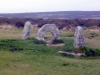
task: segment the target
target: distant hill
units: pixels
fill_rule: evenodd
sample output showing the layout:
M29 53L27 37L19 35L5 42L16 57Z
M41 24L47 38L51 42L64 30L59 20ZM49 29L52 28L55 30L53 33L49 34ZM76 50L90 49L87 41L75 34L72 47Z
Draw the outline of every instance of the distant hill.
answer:
M0 14L0 17L11 18L38 18L49 19L47 18L56 19L54 18L59 19L77 19L75 18L82 19L100 19L100 11L59 11L57 12L43 12L29 13L16 13L4 14Z

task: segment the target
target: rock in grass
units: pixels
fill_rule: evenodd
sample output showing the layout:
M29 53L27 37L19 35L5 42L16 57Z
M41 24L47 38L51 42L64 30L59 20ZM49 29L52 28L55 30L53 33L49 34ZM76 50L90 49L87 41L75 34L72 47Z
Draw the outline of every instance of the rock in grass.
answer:
M83 28L81 26L77 26L76 31L75 29L74 40L74 47L76 48L80 48L85 47L84 37L83 32Z
M61 38L60 37L60 32L56 25L54 24L46 24L42 26L38 31L37 36L36 34L36 39L39 40L45 41L44 37L45 33L50 32L51 32L52 36L52 39L49 41L52 42L52 40L57 39Z
M25 23L24 28L22 32L22 39L24 40L29 38L30 37L31 27L32 26L30 22L28 21L26 22Z

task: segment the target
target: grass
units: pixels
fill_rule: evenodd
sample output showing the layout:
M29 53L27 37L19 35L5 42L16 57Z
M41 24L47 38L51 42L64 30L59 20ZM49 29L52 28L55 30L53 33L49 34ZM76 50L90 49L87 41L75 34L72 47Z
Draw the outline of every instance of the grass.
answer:
M5 29L7 30L0 29L0 63L0 75L99 75L100 73L100 56L92 57L83 57L81 58L77 57L73 57L75 58L63 56L59 54L58 53L59 50L67 50L65 49L73 50L73 37L65 37L70 34L72 35L74 33L68 32L61 31L61 40L62 38L66 46L60 47L48 47L43 44L34 44L34 42L33 41L37 31L37 29L32 29L31 37L29 39L25 40L21 40L21 35L22 29L15 29L17 30L11 29L13 30ZM98 40L99 38L96 40L97 37L93 37L92 39L86 38L87 46L92 48L96 48L100 49L99 45L97 46L95 45L99 44ZM91 45L94 45L90 42L93 41L95 42L94 46ZM90 32L85 32L86 34L84 35L88 35L89 33ZM48 35L49 34L46 34L46 38ZM96 42L97 40L97 44Z
M30 75L34 74L35 75L67 75L65 74L70 75L74 75L72 74L77 75L99 75L100 73L99 68L100 70L100 63L99 65L100 60L98 59L86 60L88 59L79 59L65 58L60 56L47 54L36 54L29 52L12 52L14 53L6 51L1 51L0 54L0 74L3 75ZM7 56L4 56L5 55Z
M91 31L85 31L84 36L85 34L85 41L87 45L88 46L92 48L96 48L100 49L100 30L99 32ZM94 35L93 36L93 34L94 34Z

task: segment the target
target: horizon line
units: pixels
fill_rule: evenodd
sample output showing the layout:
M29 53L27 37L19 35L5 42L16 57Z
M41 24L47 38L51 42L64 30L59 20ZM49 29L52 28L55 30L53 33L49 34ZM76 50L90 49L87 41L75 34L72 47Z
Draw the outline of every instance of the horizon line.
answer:
M32 12L6 12L0 13L1 14L15 14L28 13L43 13L47 12L45 13L54 12L68 12L72 11L73 12L78 12L76 11L81 12L81 11L84 12L82 11L89 12L95 12L100 11L100 10L69 10L67 11L44 11Z

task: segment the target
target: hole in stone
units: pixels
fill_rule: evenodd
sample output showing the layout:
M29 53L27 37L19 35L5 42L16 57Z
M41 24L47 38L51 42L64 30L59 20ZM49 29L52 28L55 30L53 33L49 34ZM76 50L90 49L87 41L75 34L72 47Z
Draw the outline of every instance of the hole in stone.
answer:
M53 33L49 32L47 32L44 34L44 38L47 44L51 44L52 42L53 36L54 38Z
M51 40L53 36L51 32L48 32L44 34L44 39L47 41Z

